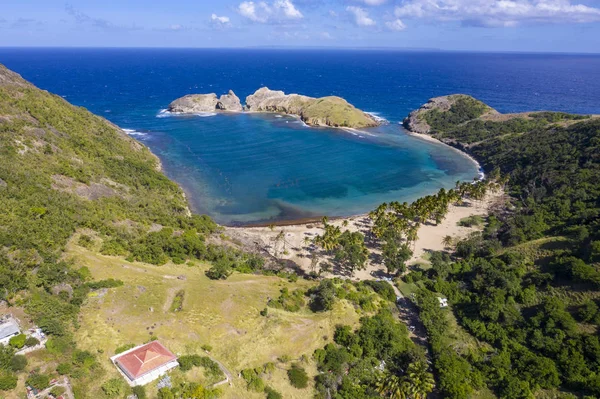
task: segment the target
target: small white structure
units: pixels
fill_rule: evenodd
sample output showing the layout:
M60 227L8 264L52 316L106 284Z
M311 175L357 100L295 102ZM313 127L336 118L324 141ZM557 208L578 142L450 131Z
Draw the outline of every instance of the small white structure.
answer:
M152 341L150 343L136 347L111 357L111 360L126 380L130 386L134 386L145 385L165 374L170 370L178 366L177 357L167 349L159 341Z
M10 315L4 315L0 320L0 344L8 345L11 338L20 334L21 332L18 322Z
M446 298L438 297L439 303L440 303L440 307L443 308L448 307L448 300Z

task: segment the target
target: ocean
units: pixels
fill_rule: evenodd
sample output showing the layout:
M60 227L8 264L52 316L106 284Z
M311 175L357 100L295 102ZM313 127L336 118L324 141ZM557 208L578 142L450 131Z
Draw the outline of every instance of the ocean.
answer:
M37 85L112 121L147 146L160 157L166 174L180 184L186 192L194 211L208 214L221 223L231 225L266 223L326 216L346 216L368 212L384 201L409 201L478 176L477 166L456 150L407 135L399 124L406 115L432 97L455 93L470 94L502 112L550 110L587 114L600 114L600 55L526 54L504 54L346 50L186 49L16 49L0 48L0 62ZM385 125L356 134L336 129L309 128L295 118L252 114L208 114L193 116L173 116L162 112L172 100L190 93L225 93L231 88L242 100L261 86L313 96L337 95L343 97L356 106L388 121Z

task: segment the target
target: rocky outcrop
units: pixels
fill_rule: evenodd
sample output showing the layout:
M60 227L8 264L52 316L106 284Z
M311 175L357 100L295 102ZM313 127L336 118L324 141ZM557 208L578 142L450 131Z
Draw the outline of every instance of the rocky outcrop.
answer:
M246 98L246 106L242 107L240 100L231 89L227 94L217 98L217 94L193 94L182 97L172 102L168 108L169 112L188 114L202 113L220 111L231 111L240 112L244 110L251 112L272 112L299 116L307 125L318 126L358 128L373 127L377 126L381 123L370 115L356 108L342 98L333 96L319 98L315 98L297 94L286 94L282 91L276 91L263 87Z
M169 105L168 110L175 113L190 113L188 114L222 111L236 111L238 112L243 110L240 100L231 89L228 94L222 95L219 99L215 93L203 94L190 94L175 100Z
M345 100L339 97L332 96L320 98L315 98L297 94L286 94L282 91L274 91L264 87L258 90L253 94L246 98L246 110L256 112L275 112L299 116L306 124L314 126L342 127L355 128L375 127L380 124L375 118L356 108Z
M229 90L228 94L223 95L220 97L216 107L218 110L227 111L232 111L241 112L243 109L240 99L235 94L232 90Z

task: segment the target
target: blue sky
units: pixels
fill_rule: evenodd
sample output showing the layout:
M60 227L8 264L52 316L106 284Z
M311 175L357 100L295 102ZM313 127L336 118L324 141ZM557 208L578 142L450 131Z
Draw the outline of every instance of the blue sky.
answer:
M53 0L0 0L0 46L77 46L100 47L200 47L299 46L431 48L448 50L509 51L600 52L600 0L265 0L179 0L175 2L146 0L70 0L66 2Z

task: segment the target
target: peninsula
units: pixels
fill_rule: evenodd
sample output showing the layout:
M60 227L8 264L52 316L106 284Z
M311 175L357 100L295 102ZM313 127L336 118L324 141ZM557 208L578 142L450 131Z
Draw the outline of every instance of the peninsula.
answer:
M231 91L217 99L217 94L197 94L187 95L172 102L167 111L185 114L192 114L204 112L231 111L261 112L276 113L297 116L306 124L312 126L351 128L362 128L375 127L381 124L374 117L358 109L341 97L331 96L315 98L297 94L286 94L282 91L276 91L263 87L247 97L245 108L241 104L239 98Z

